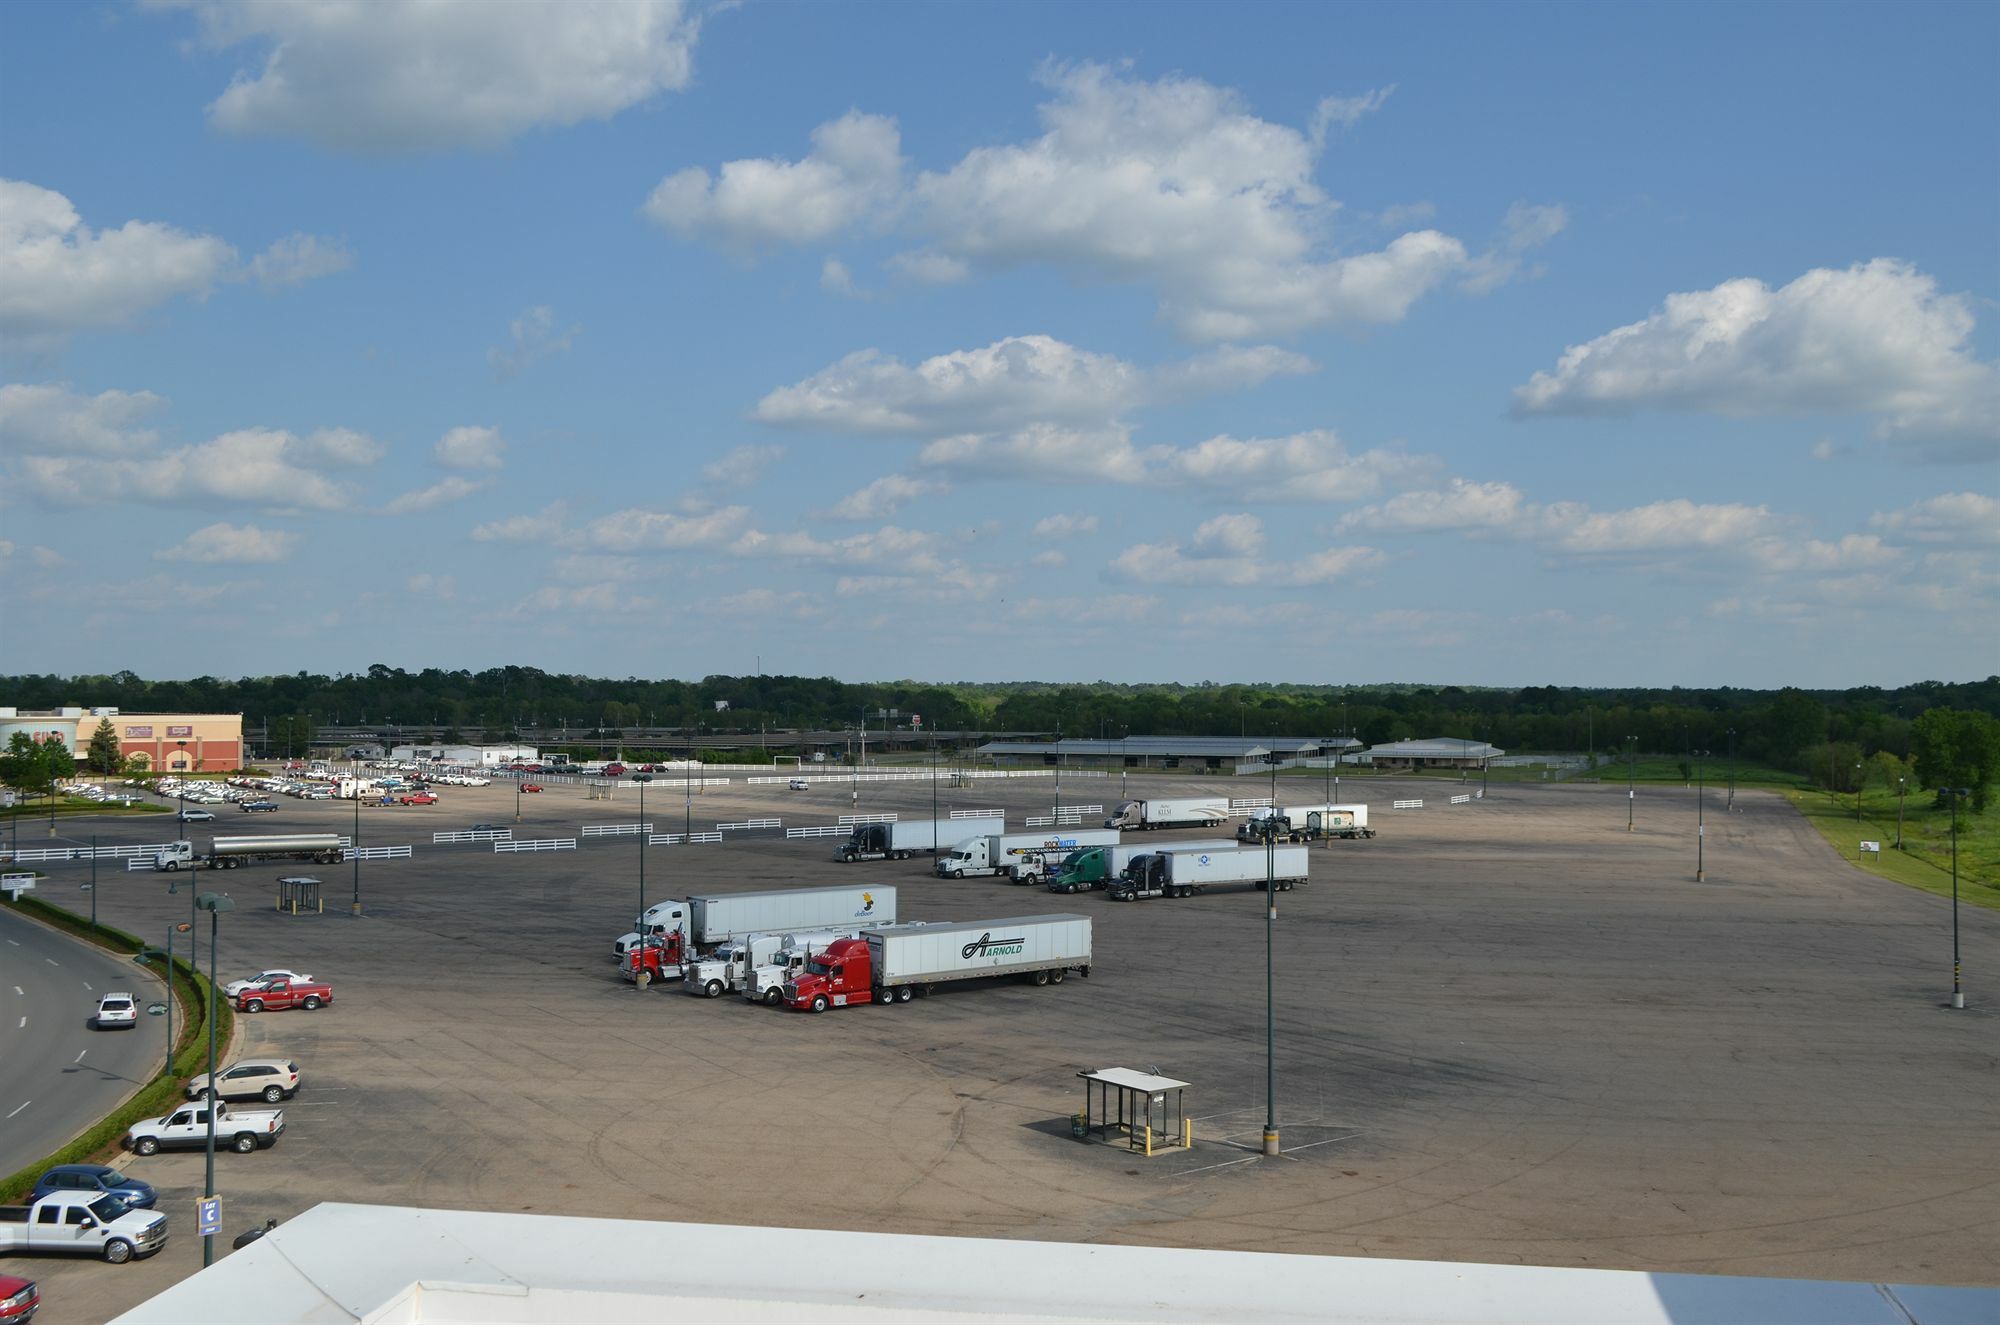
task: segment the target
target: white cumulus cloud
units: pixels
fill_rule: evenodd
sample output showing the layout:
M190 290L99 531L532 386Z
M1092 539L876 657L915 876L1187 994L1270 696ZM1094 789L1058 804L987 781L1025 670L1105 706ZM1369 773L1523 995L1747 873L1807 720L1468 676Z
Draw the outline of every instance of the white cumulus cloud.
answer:
M469 535L474 541L537 544L552 543L565 535L568 506L559 500L536 512L501 518L474 526Z
M452 428L434 445L433 454L438 463L450 468L469 470L497 470L503 467L506 445L498 429L493 427L467 425Z
M1094 514L1055 513L1042 518L1033 527L1032 533L1038 538L1067 538L1095 532L1099 528L1100 518Z
M1875 513L1871 518L1871 526L1917 542L1939 544L2000 545L2000 498L1971 492L1957 492L1924 499L1895 511Z
M949 486L941 482L899 474L892 474L877 479L849 494L829 509L828 515L835 519L861 521L882 519L911 502L947 491Z
M820 126L812 132L813 151L802 160L752 159L727 162L714 178L702 167L687 167L663 179L644 204L645 214L656 223L687 235L703 235L729 248L750 249L766 244L806 242L821 239L850 226L893 201L903 169L899 132L893 120L852 110L838 120Z
M177 296L201 297L236 265L235 249L214 236L191 234L162 223L132 220L115 229L91 230L65 195L27 182L0 178L0 340L43 341L89 327L122 325Z
M1644 319L1565 350L1555 368L1538 372L1515 392L1516 411L1525 414L1621 414L1643 409L1682 410L1746 416L1836 412L1875 415L1881 436L1976 437L1988 448L2000 446L2000 369L1975 357L1970 341L1975 321L1968 297L1939 293L1935 280L1903 261L1880 258L1841 270L1817 268L1774 290L1754 278L1733 279L1708 290L1669 295L1663 308Z
M251 260L245 273L266 289L283 288L350 269L355 264L354 256L342 241L301 233L294 233L275 242Z
M121 501L155 504L229 502L278 509L342 510L354 505L355 486L321 472L328 467L358 467L373 463L381 453L380 445L360 433L335 428L301 435L279 429L253 428L232 431L200 444L170 449L154 455L116 458L32 455L20 459L20 475L29 491L54 502L79 505Z
M709 483L725 488L734 489L747 488L755 483L765 471L782 459L785 453L783 447L771 445L745 445L734 448L703 468L702 475Z
M574 326L558 331L553 308L539 304L528 309L509 323L509 342L506 346L490 348L487 352L488 363L498 379L504 380L514 377L535 362L569 351L583 328Z
M253 525L232 525L225 522L212 524L190 534L180 544L154 553L155 559L203 564L274 564L287 559L300 539L296 533L278 530L266 530Z
M153 8L193 10L205 40L215 48L250 47L262 63L239 71L208 110L214 126L235 134L302 138L336 150L394 154L464 146L494 147L535 127L603 119L688 84L699 23L678 0L391 0L328 4L313 0L147 0Z
M389 515L402 515L422 512L462 499L482 490L490 485L491 479L476 480L452 474L429 486L404 493L387 502L382 511Z
M79 395L66 383L0 385L0 447L29 451L48 450L106 455L130 454L150 449L158 440L156 431L135 426L165 406L165 399L151 392L109 390L93 395Z
M1262 521L1246 512L1219 515L1198 526L1188 543L1140 544L1128 548L1112 561L1108 572L1115 578L1142 583L1221 586L1297 586L1319 584L1377 567L1387 560L1382 552L1367 546L1352 546L1324 549L1302 558L1268 562L1261 560L1266 542Z

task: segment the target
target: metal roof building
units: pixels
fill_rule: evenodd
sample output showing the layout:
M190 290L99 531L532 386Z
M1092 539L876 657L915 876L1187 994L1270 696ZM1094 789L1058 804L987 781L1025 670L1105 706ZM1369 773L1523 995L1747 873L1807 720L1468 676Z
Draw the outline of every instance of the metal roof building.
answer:
M1046 765L1107 762L1128 768L1219 769L1249 762L1267 762L1275 755L1282 763L1330 755L1336 750L1353 751L1363 743L1348 737L1304 738L1283 737L1243 738L1189 736L1132 736L1121 739L1067 738L1053 741L995 740L977 747L975 754L1003 763L1031 762Z
M1165 1321L1359 1325L1801 1325L1970 1325L1993 1320L2000 1293L1994 1290L1153 1247L321 1204L115 1319L121 1325L286 1325L326 1322L552 1325L579 1321L1070 1322L1122 1325Z
M1398 768L1476 768L1486 762L1504 755L1505 751L1485 742L1443 737L1419 739L1374 746L1362 753L1361 757L1377 767Z

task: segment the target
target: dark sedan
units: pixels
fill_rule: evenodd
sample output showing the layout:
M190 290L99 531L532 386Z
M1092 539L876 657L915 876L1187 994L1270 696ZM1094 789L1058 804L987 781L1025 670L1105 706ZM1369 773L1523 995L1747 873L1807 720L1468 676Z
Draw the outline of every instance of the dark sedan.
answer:
M54 1192L74 1191L103 1192L118 1196L129 1206L139 1209L153 1209L158 1201L155 1189L145 1181L130 1177L109 1166L90 1164L74 1164L54 1167L45 1173L34 1188L30 1203Z

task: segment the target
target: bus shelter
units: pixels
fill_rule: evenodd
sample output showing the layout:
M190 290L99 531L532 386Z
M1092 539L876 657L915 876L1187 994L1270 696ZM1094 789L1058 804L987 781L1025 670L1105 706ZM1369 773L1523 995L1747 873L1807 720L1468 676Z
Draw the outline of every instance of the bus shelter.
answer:
M323 913L323 900L321 896L321 880L308 877L285 877L278 879L277 910L294 915L305 913Z
M1115 1133L1122 1134L1129 1148L1149 1156L1161 1148L1192 1148L1191 1124L1185 1113L1183 1092L1189 1083L1120 1066L1076 1073L1085 1083L1085 1110L1073 1118L1072 1133L1080 1139L1088 1139L1093 1132L1109 1141Z

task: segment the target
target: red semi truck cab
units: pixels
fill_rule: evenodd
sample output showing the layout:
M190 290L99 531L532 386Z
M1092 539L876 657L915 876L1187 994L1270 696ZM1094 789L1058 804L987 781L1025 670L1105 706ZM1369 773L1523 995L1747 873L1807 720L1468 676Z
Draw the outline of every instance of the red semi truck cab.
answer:
M682 931L674 930L658 936L649 936L625 954L621 962L622 977L645 987L654 981L665 978L669 969L677 976L689 958Z
M828 1008L864 1004L874 1001L871 952L867 940L858 938L837 940L811 959L785 987L785 1002L791 1009L821 1012Z

